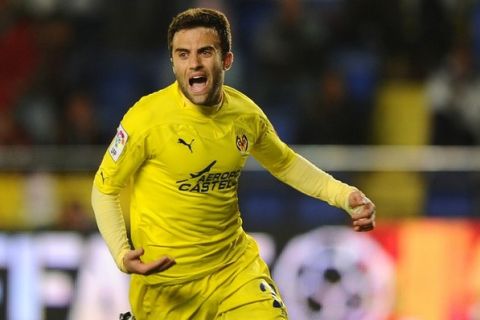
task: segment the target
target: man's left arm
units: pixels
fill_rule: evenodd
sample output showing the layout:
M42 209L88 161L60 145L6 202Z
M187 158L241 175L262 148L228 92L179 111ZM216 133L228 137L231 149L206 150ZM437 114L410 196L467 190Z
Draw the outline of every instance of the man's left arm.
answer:
M326 202L332 205L343 209L348 212L353 221L353 226L355 231L368 231L373 229L375 225L375 206L372 201L365 196L361 191L356 188L338 180L329 174L317 167L309 161L296 153L283 142L279 138L268 120L265 124L265 131L252 150L252 155L271 173L280 180L303 193Z
M373 229L375 225L375 206L372 201L365 196L360 190L336 179L331 175L320 169L309 161L298 154L294 153L294 159L280 171L272 172L277 178L303 193L324 201L336 207L341 208L348 212L351 217L353 222L353 226L356 231L368 231Z

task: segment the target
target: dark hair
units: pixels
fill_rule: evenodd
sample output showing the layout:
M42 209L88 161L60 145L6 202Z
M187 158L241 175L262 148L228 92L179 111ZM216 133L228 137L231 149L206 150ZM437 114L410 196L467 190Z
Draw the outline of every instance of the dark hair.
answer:
M175 16L169 26L168 31L168 48L171 56L172 52L172 43L175 33L181 30L202 27L211 28L217 31L220 39L220 43L222 54L223 56L231 50L231 45L232 41L231 36L231 31L229 22L226 16L222 13L216 10L203 8L192 8L194 9L189 9Z

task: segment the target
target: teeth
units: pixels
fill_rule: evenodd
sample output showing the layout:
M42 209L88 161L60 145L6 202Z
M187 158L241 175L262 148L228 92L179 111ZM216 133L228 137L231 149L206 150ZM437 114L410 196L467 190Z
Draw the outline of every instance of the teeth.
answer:
M207 82L206 81L206 77L204 76L194 76L189 79L189 84L192 85L195 83Z

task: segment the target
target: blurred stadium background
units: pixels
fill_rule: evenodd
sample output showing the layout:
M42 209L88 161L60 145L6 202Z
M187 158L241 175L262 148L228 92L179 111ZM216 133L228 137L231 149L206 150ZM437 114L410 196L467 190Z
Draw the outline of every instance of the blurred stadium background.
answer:
M232 22L235 62L226 82L248 94L266 111L281 137L299 152L339 178L360 187L377 203L378 227L373 233L359 235L348 232L348 219L342 212L302 195L274 179L251 160L242 176L239 194L246 229L255 234L290 307L293 320L314 319L337 320L465 320L480 319L480 147L480 0L253 0L206 1L109 0L0 0L0 320L113 319L126 309L127 277L117 272L96 230L89 199L93 174L125 111L140 97L173 81L166 45L166 31L171 18L181 10L195 6L214 7L226 12ZM128 189L122 201L128 212Z

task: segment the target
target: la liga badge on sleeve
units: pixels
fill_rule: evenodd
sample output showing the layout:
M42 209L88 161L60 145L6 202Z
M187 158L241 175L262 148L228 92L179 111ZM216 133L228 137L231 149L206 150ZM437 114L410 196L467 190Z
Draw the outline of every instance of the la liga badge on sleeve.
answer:
M124 128L120 125L117 129L117 132L109 148L109 153L114 161L116 162L120 156L124 149L128 139L128 135Z

